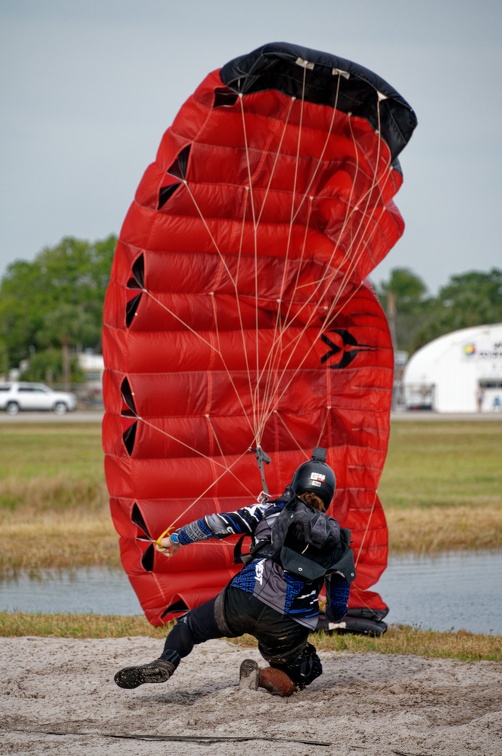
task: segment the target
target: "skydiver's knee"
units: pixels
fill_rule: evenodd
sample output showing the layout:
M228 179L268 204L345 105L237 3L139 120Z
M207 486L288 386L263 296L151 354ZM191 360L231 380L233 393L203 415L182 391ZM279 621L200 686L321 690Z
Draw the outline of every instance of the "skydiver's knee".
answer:
M309 642L300 654L293 659L281 664L275 663L271 660L270 665L279 669L286 673L301 691L322 674L322 665L314 647Z

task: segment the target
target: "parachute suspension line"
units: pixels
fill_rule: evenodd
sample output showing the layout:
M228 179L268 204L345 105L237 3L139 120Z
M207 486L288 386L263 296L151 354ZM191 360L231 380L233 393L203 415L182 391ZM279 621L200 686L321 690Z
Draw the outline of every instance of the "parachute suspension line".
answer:
M221 360L233 388L236 396L247 419L247 414L241 399L240 394L235 385L233 377L230 371L226 365L219 344L219 332L217 329L218 347L217 347L192 328L188 323L178 316L175 312L165 305L162 301L146 288L142 291L147 295L157 304L174 318L193 334L197 336L202 342L218 355ZM216 310L213 295L213 310L215 318L215 323L217 323ZM138 417L137 419L147 423L143 418ZM250 430L254 431L250 424ZM154 428L157 427L153 425L150 427ZM169 436L174 440L179 440Z
M300 263L303 261L312 210L313 197L309 194L312 188L323 161L330 140L332 136L337 112L337 108L340 84L340 77L338 75L336 91L329 128L320 154L317 160L317 165L301 200L291 222L291 225L298 215L303 204L308 196L309 204L308 216L305 229L304 241L300 258ZM282 329L279 333L279 339L281 343L278 353L278 364L282 355L282 342L285 334L288 328L300 314L311 302L323 281L326 279L326 275L317 282L315 291L311 295L289 323L288 321L296 292L299 291L300 266L298 266L293 291L288 308L283 320ZM281 285L281 300L284 289L286 274L286 265L283 272L283 281ZM338 269L334 269L332 279L338 273ZM329 290L332 281L329 281L325 291ZM308 325L304 327L303 332L310 326L310 320ZM275 345L275 338L274 336L273 348ZM276 321L279 322L279 316ZM330 266L328 265L325 270Z
M205 490L201 492L193 502L185 508L183 512L170 523L167 529L169 531L177 524L181 517L187 514L225 475L230 474L243 488L252 499L255 495L255 492L253 492L243 483L241 479L233 470L234 467L240 463L243 458L247 455L249 449L247 449L238 456L235 460L225 467L215 461L215 463L220 467L224 467L223 471L207 486ZM206 455L202 454L200 455L210 460Z
M292 190L291 209L291 213L288 234L285 259L287 264L289 260L289 255L291 244L292 231L295 215L295 204L297 192L298 174L298 169L300 157L304 114L307 66L304 66L303 71L302 89L300 103L300 115L298 129L298 133L296 153L296 159Z
M302 311L313 301L315 296L324 284L324 290L320 296L321 299L325 297L338 273L339 268L332 268L330 274L325 273L323 277L318 280L315 289L292 319L288 325L289 327ZM285 394L291 382L300 370L312 350L315 346L315 340L313 340L303 359L294 372L289 382L283 388L278 400ZM291 343L294 345L299 343L305 331L309 328L315 315L311 315L305 322L301 331L294 339ZM343 287L340 286L328 310L328 318L333 317L332 313L340 298ZM282 382L282 378L288 368L294 349L293 349L289 359L283 369L283 373L277 381L278 385ZM336 250L336 246L332 250L331 258L325 266L325 270L329 270ZM319 329L319 335L326 326L326 317ZM349 280L350 276L345 275L343 281ZM285 329L280 336L282 340ZM356 294L357 288L352 295ZM349 273L353 272L350 269Z
M314 67L306 61L298 59L297 64L302 66L303 70L302 89L300 100L300 114L297 139L295 167L293 177L293 184L291 188L291 207L290 218L286 242L284 260L283 272L277 310L275 331L277 331L277 325L280 320L280 307L284 291L287 274L291 244L293 224L295 215L295 204L297 191L298 173L298 169L301 147L302 131L304 112L304 99L306 83L306 76L307 68ZM292 97L292 105L296 99Z
M373 182L367 193L367 199L366 206L361 218L360 227L362 226L364 217L367 217L367 222L360 235L357 247L361 249L357 256L359 261L364 251L365 245L367 246L377 230L379 221L386 211L386 206L383 200L383 191L392 175L392 165L391 161L388 162L386 170L382 172L382 180L380 183L377 178L381 156L381 151L382 140L380 136L381 132L381 101L387 98L377 91L377 111L378 127L375 132L379 135L377 152L373 177ZM368 214L367 210L376 188L378 192L382 206L377 217L375 209ZM353 140L355 145L355 140L353 135ZM372 225L371 229L368 228Z
M278 162L281 154L281 150L288 127L295 100L293 96L289 101L289 106L287 112L285 113L283 127L275 153L274 159L268 182L265 191L261 207L255 222L255 235L259 226L266 204L275 175ZM266 384L264 390L265 398L261 401L259 397L254 397L253 405L255 409L255 429L257 429L258 438L260 439L269 416L264 418L263 414L260 421L256 415L256 408L262 406L266 406L268 394L270 390L270 385L273 381L271 376L271 372L266 373L266 366L258 367L257 386L261 385L264 372L267 377ZM255 256L255 278L256 308L258 311L258 279L256 261ZM251 177L249 156L246 152L248 163L248 172ZM280 317L280 303L279 301L277 317ZM274 132L272 132L269 143L271 143ZM252 397L255 393L250 391ZM267 355L266 361L268 361L269 355ZM258 353L258 344L257 346L257 355Z
M263 412L261 421L258 427L258 435L261 436L262 432L274 406L271 401L272 392L271 387L272 378L268 378L268 385L266 386L265 401L263 401ZM325 143L318 161L318 165L310 181L308 189L311 188L325 152L331 135L336 114L336 101L333 110L329 132L326 138ZM294 213L294 203L295 191L293 194L292 215L290 225L290 232L292 227L293 222L297 215L301 206L305 200L308 192L305 193L297 210ZM326 291L328 290L333 279L339 271L335 270L331 275L326 285ZM276 359L273 361L279 364L282 353L282 348L276 349ZM324 282L326 284L326 276L320 279L316 287L316 293ZM281 347L283 336L289 324L286 321L286 325L280 332L280 337ZM283 271L283 283L281 286L281 292L284 288L284 284L287 266L287 259ZM269 366L270 359L270 353L263 368L261 376ZM332 301L331 312L337 304L340 294ZM280 300L278 305L276 324L280 321ZM314 297L314 292L300 310L304 309ZM300 149L301 135L301 130L300 128L298 143L298 154ZM306 330L310 324L312 315L303 329ZM338 97L338 91L340 79L338 76L337 87L337 91L336 100ZM290 235L288 237L288 251L287 256L289 255ZM298 271L297 280L294 289L296 291L298 287ZM268 376L273 375L273 371L268 369ZM294 189L296 190L296 182L297 172L295 172L295 185ZM348 220L348 215L350 211L346 214L345 226ZM260 219L264 207L264 203L260 212ZM288 317L291 309L291 303L288 309ZM303 116L303 96L302 98L302 118ZM301 258L303 259L304 250L303 248ZM291 322L299 315L297 313ZM308 230L308 225L307 223L306 234ZM309 212L309 223L310 221L310 210ZM271 179L269 179L269 187L270 185ZM305 81L305 72L304 74L304 83ZM257 404L259 404L259 395ZM275 406L278 406L276 400ZM258 383L261 381L259 377ZM283 393L287 389L283 389ZM326 267L329 269L329 265ZM350 270L349 277L351 272ZM276 387L277 389L277 380Z
M355 562L355 566L357 567L366 538L369 530L371 521L374 513L377 497L377 490L375 490L372 504L371 509L369 514L361 543L359 547L358 553Z
M369 238L375 233L379 218L375 220L373 212L368 214L367 210L374 190L379 184L377 179L379 168L381 149L381 137L377 144L377 152L371 185L359 202L357 206L350 210L354 181L352 184L351 194L347 205L347 210L340 234L341 239L348 224L354 213L360 209L361 201L366 203L358 226L354 234L353 240L348 246L344 257L349 263L341 283L339 291L343 291L364 252L364 244L367 244L368 238L365 233L371 222L375 222ZM355 137L349 112L349 124L356 160L355 178L360 170L360 163L359 159L360 149ZM378 103L377 101L378 124L377 132L380 136L380 103L382 98L377 91ZM334 317L333 310L338 301L334 301L327 316L330 320ZM390 178L392 170L390 162L389 164L384 186ZM352 255L354 245L356 245L356 255ZM385 211L385 207L380 212L380 218ZM366 218L366 224L363 229L363 223ZM334 245L334 253L338 246ZM382 197L382 191L379 196Z
M340 77L337 78L337 86L335 94L335 99L332 108L332 113L329 127L324 144L319 157L317 159L317 165L306 189L293 219L294 221L299 213L303 203L307 197L311 199L310 194L319 170L322 164L323 159L333 132L337 113L337 107L339 95Z
M242 319L238 295L237 283L232 274L221 251L191 190L187 180L183 178L183 183L218 255L221 263L229 278L234 288L241 326L241 332L243 335ZM224 360L222 352L206 339L202 336L151 293L146 289L142 290L190 331L205 343L211 349L217 353L221 360L234 389L236 397L241 404L246 420L248 416L243 406L239 393L236 388L230 371ZM251 429L254 434L254 428Z
M344 260L348 260L349 263L343 276L335 296L332 300L325 318L325 323L333 318L338 313L334 310L338 305L339 300L343 291L350 280L359 260L354 260L350 254L352 245L349 244L345 254L338 264L334 269L334 273L325 288L325 294L328 291L334 278L342 267ZM360 169L358 154L358 146L353 133L351 118L351 113L348 113L348 121L351 133L356 159L355 171L350 193L347 203L347 208L346 212L339 235L339 240L342 239L351 218L358 208L357 206L351 209L353 192L356 179ZM336 242L333 247L332 254L326 267L330 268L339 246ZM319 286L323 281L321 279Z
M273 411L277 408L278 402L276 395L279 389L280 381L271 377L277 374L283 354L283 346L284 336L288 328L287 319L290 313L292 300L291 300L281 328L283 329L279 329L281 318L280 312L282 301L282 296L278 302L276 322L274 330L274 335L272 346L263 366L262 370L266 377L266 384L263 403L262 428L262 432L265 427ZM310 215L313 203L309 203L309 215L306 224L300 259L302 260L305 251L310 220ZM300 274L300 267L298 267L294 289L295 293L297 290L298 279Z
M211 241L230 280L235 288L235 281L227 264L225 259L213 234L191 190L187 180L183 180L184 185L195 208L206 230Z
M245 114L243 102L243 94L239 92L239 99L244 143L247 167L248 179L248 185L247 190L249 194L253 227L254 278L255 294L255 371L257 379L259 372L259 318L258 295L258 254L257 235L256 212L253 190L253 183L251 167L249 141L247 133ZM253 415L255 431L258 425L258 412L260 397L260 390L259 381L256 380L254 391L251 395L253 398ZM256 443L260 443L259 436Z
M145 295L149 296L153 302L154 302L186 328L212 350L216 351L221 358L221 355L215 346L200 334L168 307L157 297L149 290L145 288L141 289Z
M316 446L320 447L321 445L321 441L328 419L330 416L331 406L327 406L326 408L326 412L324 420L321 428L319 433L318 440ZM332 392L328 392L330 396L330 394Z
M277 409L272 411L278 418L281 422L286 430L289 434L297 447L302 453L308 461L309 456L303 447L302 448L297 439L290 429L282 416Z
M350 256L353 243L349 245L345 257L350 263L342 279L341 285L338 289L337 294L332 301L325 319L324 328L327 321L332 320L336 314L335 309L338 305L339 298L357 265L364 251L363 241L364 235L362 232L357 247L358 252L357 256ZM377 178L380 159L381 141L379 138L378 143L377 157L373 176L372 185L366 193L366 209L371 199L371 195L378 184ZM341 237L346 226L350 218L358 208L350 209L350 198L340 236ZM351 133L356 156L356 177L359 170L359 161L358 156L359 150L351 127ZM368 218L366 229L374 218L365 211L360 222L355 234L356 239L365 217ZM334 270L325 288L326 294L329 289L331 283L341 266L341 262L339 267ZM329 268L337 248L334 244L332 256L326 268ZM392 169L389 163L386 180L390 178ZM311 317L304 326L304 331L311 325ZM378 115L380 124L380 103L381 97L378 100ZM314 291L305 304L304 307L311 301L315 293ZM376 222L375 224L371 235L375 232L376 226ZM324 279L320 279L317 290ZM385 208L381 211L381 215L385 212Z
M337 112L337 108L339 93L340 79L338 76L336 91L329 128L320 154L317 160L317 164L309 183L295 214L292 219L291 224L293 223L299 213L304 201L308 196L309 202L309 212L306 227L302 251L299 262L303 261L312 208L313 198L310 193L319 170L322 164L323 159L333 132ZM293 288L293 293L284 322L285 323L284 330L288 327L288 320L294 295L298 290L298 283L300 272L300 265L297 271L296 281ZM281 288L281 298L284 290L285 272L284 273Z
M265 385L263 398L257 393L257 405L259 416L257 427L258 433L260 438L270 416L268 409L269 397L274 394L276 381L273 370L267 367L271 354L273 359L273 348L265 359L264 364L260 366L257 361L256 372L256 385L258 393L262 378L265 375ZM300 119L296 152L296 158L291 199L291 212L284 259L283 278L284 282L288 264L291 245L293 222L295 211L296 188L298 179L298 169L302 130L304 98L307 66L304 65L302 88L302 95L300 101ZM255 268L255 288L256 316L258 319L258 281L257 268ZM281 302L281 295L277 303L276 324L275 329L280 318ZM291 97L288 119L291 112L296 98ZM276 155L275 168L280 150L280 144ZM259 352L257 342L256 349L257 359L258 361ZM255 227L255 238L256 240L257 227ZM265 205L265 199L262 206L262 212ZM258 326L255 332L258 338ZM275 359L281 359L279 354Z
M220 442L212 421L211 417L208 412L205 416L206 421L211 433L214 440L215 441L219 451L219 454L226 468L228 469L228 464L222 446ZM211 463L214 468L214 454L210 453L210 457Z
M283 274L281 285L279 300L277 304L276 322L274 332L274 341L276 340L275 335L280 318L281 302L283 294L291 247L292 232L295 214L295 205L297 190L298 175L304 112L304 98L306 86L306 76L307 68L311 66L302 60L303 73L301 99L300 97L300 113L296 153L296 157L292 191L291 196L291 212L285 251ZM270 416L270 412L266 406L266 402L258 403L258 408L260 412L259 428L262 433ZM273 395L276 382L271 369L265 373L267 377L265 390L268 403L268 396ZM260 379L263 374L264 368L260 369L260 367L257 363L257 388L260 384ZM256 307L258 311L258 296L256 299ZM278 354L276 360L280 360L280 354ZM291 104L291 110L293 105L293 100ZM268 354L265 363L268 361Z
M310 192L320 167L332 133L335 118L336 106L332 111L330 126L320 155L317 159L317 165L307 187L295 211L294 205L296 194L297 171L296 170L293 189L292 212L290 223L286 257L285 257L274 331L274 335L271 349L263 370L265 372L270 357L271 367L267 375L275 374L276 368L280 363L282 357L284 336L288 328L288 320L295 294L296 294L301 273L301 264L304 258L312 210L313 199ZM285 315L281 316L281 308L286 284L289 259L290 238L294 222L307 197L309 202L307 220L305 226L304 238L300 258L300 263L297 267L296 279L293 285L293 292ZM306 81L306 70L314 67L305 61L297 61L304 69L302 88L302 102L300 124L298 138L297 156L296 165L298 166L301 141L301 135L303 120L303 110ZM267 401L263 404L269 408L265 413L262 421L264 427L269 418L274 406L269 398L272 394L269 387L267 394Z
M246 372L249 390L249 396L253 398L253 390L251 372L244 334L244 328L239 297L239 282L240 262L242 253L245 231L245 227L249 192L246 192L242 219L238 253L237 256L237 266L235 280L234 290L236 302L236 307L239 319L240 331L242 346L242 352L245 360ZM239 393L233 383L233 378L229 372L229 376L235 393L242 408L247 421L249 422L248 414L243 407ZM254 403L252 401L252 407L253 421L251 430L255 434L256 422Z
M317 165L310 180L309 184L294 215L291 220L291 227L299 212L307 196L309 200L309 212L305 232L303 248L300 257L300 261L303 261L311 215L313 198L309 194L321 165L331 137L333 132L336 117L340 83L340 77L338 77L335 99L332 109L331 120L321 153L317 159ZM279 364L282 353L282 342L287 329L305 308L311 303L323 282L325 282L326 275L319 280L314 291L289 323L288 322L295 293L299 290L298 284L300 273L300 266L298 266L297 272L290 303L282 324L282 328L279 332L279 337L274 336L273 346L271 351L271 355L276 350L277 357L276 364ZM277 313L276 326L275 332L277 333L280 313L280 306L286 278L287 262L283 271L283 279L281 285L281 296ZM335 277L338 272L335 268L331 276L331 280ZM303 332L310 326L310 319L303 329ZM327 282L326 291L328 290L333 280ZM324 269L329 269L330 262ZM279 342L279 347L275 349L277 342Z
M157 426L150 421L136 414L136 419L142 422L146 426L156 431L173 441L179 444L189 451L207 460L211 460L211 457L200 451L194 447L169 433L165 430ZM215 464L224 469L224 473L228 470L228 466L215 461Z
M240 393L235 384L234 378L229 368L227 367L222 355L220 336L220 332L218 322L218 317L214 293L212 292L213 317L214 317L215 330L218 347L217 351L221 359L226 371L227 377L232 387L243 414L249 426L250 430L254 435L255 429L251 423L243 403ZM243 328L240 307L238 310L242 337L244 332ZM244 349L246 364L248 367L247 354L245 348ZM249 379L249 366L248 368L248 381ZM246 347L244 343L242 347Z
M250 384L253 409L254 427L259 439L261 434L260 427L264 428L264 424L260 421L260 407L262 403L260 396L260 389L262 372L259 362L259 343L258 339L259 331L258 325L259 311L258 249L257 244L257 232L275 174L276 168L280 157L282 145L286 134L295 98L291 98L284 120L282 131L276 151L273 164L261 207L258 214L257 213L253 189L253 183L250 158L250 153L242 94L239 99L241 110L241 116L248 175L248 196L250 197L253 225L255 288L255 319L256 325L255 329L256 371L256 381L254 391L251 387L252 381L244 340L243 344L248 372L248 379ZM276 132L272 129L268 144L272 142ZM243 228L245 221L245 214L243 220ZM241 328L243 336L242 323L241 319Z
M234 289L236 300L236 304L241 325L241 333L243 338L242 317L238 294L237 281L233 276L214 236L190 188L188 181L184 178L183 183L194 206L220 259L220 261L230 280ZM209 343L206 339L197 334L211 349L215 350L222 361L225 370L232 384L236 396L243 410L243 413L249 423L248 415L243 406L240 395L236 388L230 371L223 358L221 350L216 350L213 344ZM192 328L178 317L177 319L187 327L191 332L196 333ZM247 354L244 348L245 357L247 364ZM248 375L250 381L250 372L248 366ZM255 432L254 428L251 428L252 432ZM176 317L175 313L171 313Z
M265 191L263 200L256 222L257 228L261 220L261 217L264 211L267 200L275 173L277 165L281 152L282 145L289 125L289 121L295 100L295 98L291 96L289 103L289 108L286 117L285 117L282 131L279 142L275 154L274 160L270 174L269 180Z
M363 206L361 213L361 218L355 231L354 236L346 251L345 258L351 261L342 281L343 287L350 278L351 273L355 270L364 252L365 246L375 233L378 222L385 212L385 205L379 212L379 217L375 218L375 210L367 212L375 190L377 188L382 199L382 192L379 188L378 175L380 166L381 148L381 137L377 142L377 149L371 185L356 207L349 211L348 207L342 233L350 218ZM356 176L359 169L359 160L360 148L354 134L351 120L349 120L351 135L356 157ZM377 94L378 134L380 138L380 105L381 99ZM392 168L390 161L385 175L384 171L385 186L391 175ZM372 223L373 227L368 236L367 231Z

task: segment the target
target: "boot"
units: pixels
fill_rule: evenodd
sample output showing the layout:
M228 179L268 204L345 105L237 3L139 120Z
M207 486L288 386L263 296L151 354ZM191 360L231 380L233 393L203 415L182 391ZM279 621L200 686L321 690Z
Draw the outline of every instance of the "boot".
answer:
M176 668L172 663L162 659L158 659L153 662L139 666L131 667L126 667L115 674L114 679L115 683L121 688L132 689L146 683L159 683L166 682L172 675Z
M257 662L250 659L246 659L241 664L239 678L239 689L244 689L257 690L259 686L260 674Z
M289 697L297 690L297 686L285 672L275 667L267 666L259 672L260 679L259 683L259 687L262 687L273 695L284 697Z
M256 661L247 659L242 662L240 669L240 674L239 689L245 689L256 690L260 687L266 690L273 695L284 697L289 697L297 690L297 686L286 673L279 669L270 666L260 670Z

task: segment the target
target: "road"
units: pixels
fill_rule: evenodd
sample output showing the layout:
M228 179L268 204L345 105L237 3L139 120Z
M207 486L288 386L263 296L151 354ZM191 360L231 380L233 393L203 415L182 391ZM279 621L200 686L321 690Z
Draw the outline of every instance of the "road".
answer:
M22 412L15 416L6 415L4 412L0 412L0 423L42 423L46 422L61 423L101 423L103 416L103 410L87 410L85 411L78 411L61 416L57 416L50 412ZM421 412L402 412L391 413L391 423L406 421L428 422L445 421L489 421L502 422L502 412L466 413L437 413L425 411Z

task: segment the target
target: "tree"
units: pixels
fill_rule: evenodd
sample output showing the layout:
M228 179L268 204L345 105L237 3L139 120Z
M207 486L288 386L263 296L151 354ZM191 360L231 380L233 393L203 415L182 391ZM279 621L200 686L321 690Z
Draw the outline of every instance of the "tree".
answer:
M487 273L479 271L473 271L463 274L452 276L448 284L440 289L438 296L434 301L422 320L421 326L416 332L413 345L415 349L444 334L456 330L473 326L493 324L502 322L502 270L494 268Z
M70 391L71 353L71 347L97 338L96 326L91 315L80 306L65 303L61 303L60 306L45 315L43 323L43 329L38 334L39 343L50 345L56 345L61 348L62 362L62 373L64 389Z
M61 350L52 347L47 349L38 351L30 357L28 365L21 373L21 380L44 382L50 385L63 383L63 370ZM70 357L70 381L72 385L83 382L84 375L76 356Z
M0 378L3 379L7 378L8 372L8 353L6 345L3 339L0 339Z
M69 237L63 239L56 247L43 249L32 262L16 261L9 266L0 286L0 340L4 341L8 354L9 367L15 367L39 348L44 348L50 344L59 345L63 350L78 346L99 351L101 344L102 309L117 237L110 236L106 239L92 243ZM72 312L66 311L66 316L76 321L72 331L61 336L62 323L57 327L57 320L64 320L64 313L67 306L75 308Z
M428 306L427 288L423 280L407 268L396 268L391 271L389 282L382 282L377 289L377 293L388 318L394 348L409 351L411 343L416 326L418 313Z

